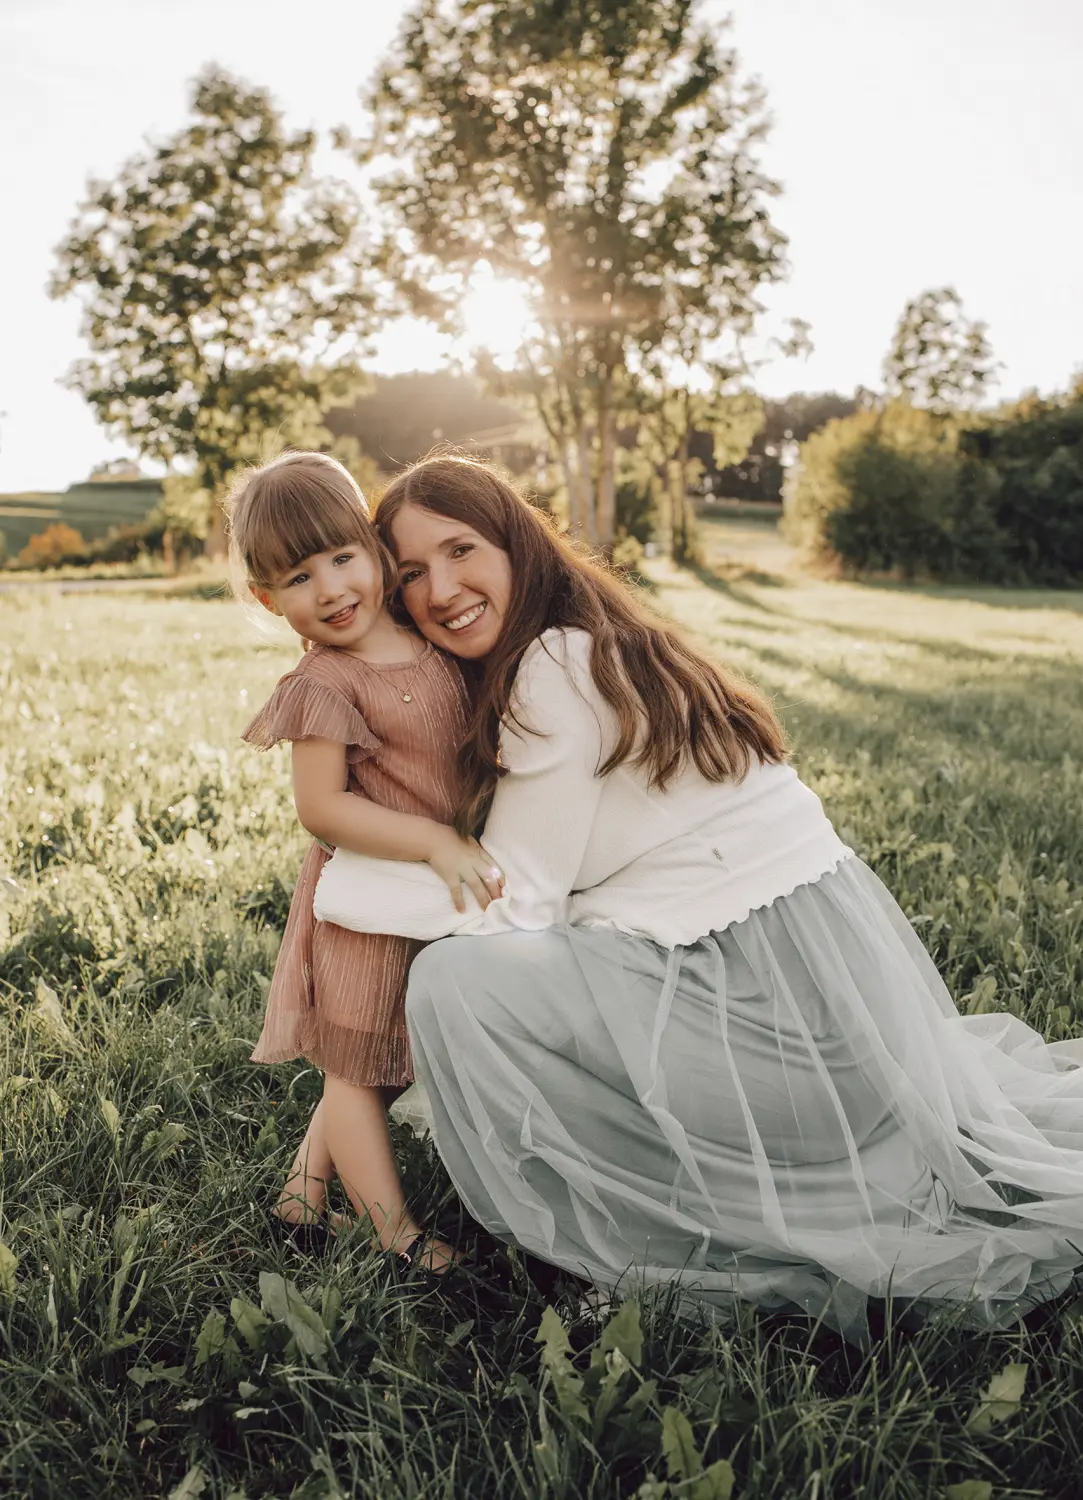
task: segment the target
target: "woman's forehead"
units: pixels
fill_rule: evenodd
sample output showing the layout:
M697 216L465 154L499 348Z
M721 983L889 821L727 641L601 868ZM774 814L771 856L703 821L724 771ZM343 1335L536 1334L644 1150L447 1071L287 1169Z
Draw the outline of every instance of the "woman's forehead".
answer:
M413 504L405 504L396 514L390 528L395 553L399 560L420 561L428 553L447 545L458 536L477 537L478 533L464 521L449 517Z

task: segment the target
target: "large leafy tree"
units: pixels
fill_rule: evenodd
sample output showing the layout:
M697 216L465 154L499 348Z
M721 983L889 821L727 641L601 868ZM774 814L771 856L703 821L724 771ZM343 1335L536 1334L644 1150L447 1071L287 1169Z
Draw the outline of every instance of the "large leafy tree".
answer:
M94 181L59 251L51 295L77 295L83 306L83 333L92 350L67 376L109 431L127 437L143 455L164 461L187 460L206 493L214 495L235 468L287 444L328 442L321 413L356 389L355 346L367 316L352 252L357 230L357 201L345 185L312 177L313 132L288 132L267 93L211 66L193 84L191 121L173 137L126 162L112 182ZM221 546L221 518L216 506L210 533L211 551Z
M702 343L747 331L757 312L756 289L781 274L783 241L767 215L767 198L778 189L757 166L757 147L765 127L761 91L740 79L735 53L720 46L692 0L637 0L599 5L596 0L417 0L369 98L373 127L357 147L361 160L378 166L373 183L391 221L382 264L410 310L455 327L457 303L479 261L526 286L537 322L516 369L502 385L532 396L565 474L571 522L606 549L613 542L615 438L621 415L632 407L632 388L650 356L693 317Z
M951 286L928 290L906 304L896 328L892 345L884 361L883 372L888 395L905 397L917 405L936 411L972 407L995 380L998 366L986 335L986 324L966 319L958 292Z

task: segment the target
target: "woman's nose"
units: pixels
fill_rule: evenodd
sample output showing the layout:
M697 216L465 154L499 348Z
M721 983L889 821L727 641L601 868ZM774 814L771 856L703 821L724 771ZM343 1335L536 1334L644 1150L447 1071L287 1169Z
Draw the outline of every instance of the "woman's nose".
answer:
M428 579L430 608L444 608L453 601L460 590L460 585L449 568L439 564L430 568Z

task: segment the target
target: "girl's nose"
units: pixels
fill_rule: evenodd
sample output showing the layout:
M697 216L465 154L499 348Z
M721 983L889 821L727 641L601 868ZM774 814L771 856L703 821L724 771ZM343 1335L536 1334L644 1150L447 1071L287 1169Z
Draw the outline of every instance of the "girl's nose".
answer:
M333 602L343 592L341 581L332 570L319 575L317 581L318 597L321 603Z

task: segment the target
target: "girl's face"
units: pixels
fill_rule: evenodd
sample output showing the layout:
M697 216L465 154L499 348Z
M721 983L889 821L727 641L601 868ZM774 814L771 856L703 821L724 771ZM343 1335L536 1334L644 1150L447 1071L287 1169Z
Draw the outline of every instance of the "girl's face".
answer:
M419 630L433 644L461 658L480 659L494 648L508 611L512 580L509 555L468 525L411 503L401 507L391 526L403 601Z
M364 547L357 544L349 544L310 556L276 580L273 589L257 591L257 596L271 611L284 617L297 634L311 641L348 650L358 648L384 612L383 581L377 564Z

